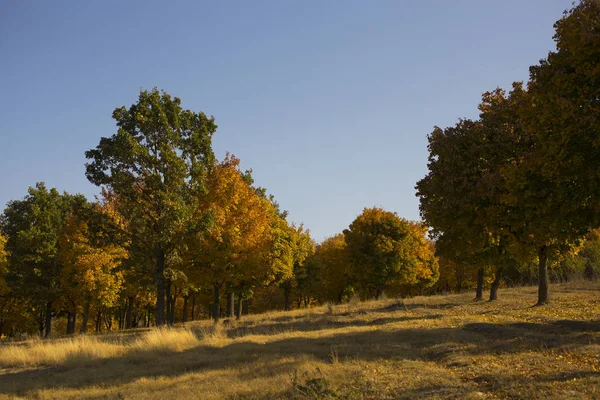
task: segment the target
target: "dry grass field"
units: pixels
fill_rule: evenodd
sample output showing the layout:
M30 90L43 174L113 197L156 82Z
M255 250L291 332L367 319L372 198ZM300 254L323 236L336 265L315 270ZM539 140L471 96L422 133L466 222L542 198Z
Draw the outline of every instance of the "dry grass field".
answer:
M404 301L386 300L249 316L227 327L203 321L163 330L138 330L120 333L0 345L0 398L77 399L412 399L449 398L482 399L514 398L523 399L600 399L600 284L578 282L552 286L553 304L545 307L531 307L536 298L536 288L503 289L497 302L472 302L472 294L412 298Z

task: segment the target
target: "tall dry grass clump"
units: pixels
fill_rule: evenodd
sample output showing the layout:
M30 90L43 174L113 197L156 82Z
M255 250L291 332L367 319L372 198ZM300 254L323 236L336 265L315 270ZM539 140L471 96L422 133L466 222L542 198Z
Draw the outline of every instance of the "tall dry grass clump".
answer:
M17 367L52 366L66 364L88 360L107 358L115 357L124 354L124 347L117 341L98 340L96 337L83 335L72 338L47 341L39 339L35 339L16 345L8 345L0 346L0 367L4 368Z
M182 329L165 327L165 328L154 329L143 333L139 338L135 339L129 347L129 350L149 352L168 351L180 352L194 347L200 344L198 337L189 329Z

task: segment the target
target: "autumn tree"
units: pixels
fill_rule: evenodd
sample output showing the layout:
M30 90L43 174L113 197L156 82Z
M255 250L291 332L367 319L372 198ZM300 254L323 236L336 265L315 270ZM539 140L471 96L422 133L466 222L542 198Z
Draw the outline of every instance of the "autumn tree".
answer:
M134 312L138 311L148 315L145 322L149 325L151 311L150 306L155 309L155 292L156 281L152 272L155 261L151 254L148 254L146 245L138 241L133 241L128 230L132 223L132 216L121 214L125 208L122 203L127 199L122 199L114 193L104 188L99 199L99 212L94 213L94 218L89 223L99 244L103 246L115 246L125 249L128 257L120 260L119 266L117 270L123 277L119 303L125 303L125 317L122 324L125 329L133 328L134 322ZM105 312L107 306L101 304L96 307L97 314ZM167 318L169 309L167 306Z
M219 308L221 289L228 284L233 288L251 279L253 274L261 274L266 273L258 261L262 253L266 252L270 237L269 216L266 204L244 179L239 167L239 159L228 154L222 162L215 164L207 178L207 191L200 199L198 212L202 214L209 213L212 217L212 225L208 232L200 237L195 237L189 245L192 260L202 277L200 279L210 284L214 291L213 316L216 323L219 319Z
M72 213L67 216L65 224L60 233L59 239L60 257L63 267L61 271L62 301L66 303L68 318L67 333L74 333L76 313L79 307L83 307L83 320L81 324L81 332L86 333L90 306L92 302L97 307L112 307L117 303L123 282L123 272L119 270L120 262L128 256L125 249L119 245L106 243L93 235L86 221L84 213Z
M325 301L341 302L350 297L353 292L351 280L351 266L348 255L348 249L345 240L344 235L340 233L334 236L327 238L316 246L315 252L309 262L315 265L316 270L316 276L312 284L317 286L314 291L320 300Z
M292 224L287 227L290 240L290 244L292 268L291 274L285 279L281 279L280 284L284 294L284 309L287 311L291 309L291 300L293 292L299 289L301 290L307 279L310 279L310 272L308 268L310 266L307 262L308 257L314 253L314 244L310 236L310 232L301 225L297 226Z
M423 280L428 280L433 283L437 277L437 260L425 237L426 227L420 224L410 222L400 217L395 213L374 207L364 209L362 213L350 224L349 229L344 230L344 235L349 251L349 258L352 265L352 275L354 280L365 293L379 299L389 284L413 285Z
M213 164L214 158L211 146L211 139L217 128L213 118L208 118L204 113L185 110L181 107L181 100L155 88L149 91L141 91L137 102L128 108L119 107L112 113L118 128L117 133L110 137L103 137L96 148L85 152L89 161L86 165L86 177L94 184L107 187L121 199L121 213L129 218L127 229L131 241L153 258L154 270L146 272L155 279L156 290L156 325L165 324L165 278L166 261L175 247L181 243L188 235L203 229L202 220L195 217L198 195L204 191L204 179L208 170Z

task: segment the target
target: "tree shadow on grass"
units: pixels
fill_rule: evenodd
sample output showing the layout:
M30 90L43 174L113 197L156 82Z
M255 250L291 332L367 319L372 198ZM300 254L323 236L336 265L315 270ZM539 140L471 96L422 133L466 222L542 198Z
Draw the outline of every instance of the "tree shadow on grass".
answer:
M41 369L6 372L0 376L0 393L22 396L32 395L36 390L52 388L83 388L95 385L119 385L143 378L163 376L174 377L195 371L212 371L245 366L256 361L266 375L273 368L292 372L296 364L290 360L310 357L329 362L334 348L338 358L371 361L383 359L449 362L447 357L459 353L467 355L504 354L517 353L534 349L557 348L598 343L598 336L586 331L588 327L596 327L596 322L572 321L558 321L552 324L518 323L505 325L489 323L476 323L454 328L412 329L393 329L367 330L359 332L325 331L321 337L294 337L271 341L265 336L265 343L240 340L220 348L204 345L181 352L142 350L130 353L126 356L104 359L71 359L63 366ZM384 318L379 320L380 326L396 322L398 318ZM261 371L252 371L251 376L256 377ZM356 325L356 321L349 321L348 325Z
M327 329L339 329L352 326L360 327L367 326L376 326L402 322L434 319L438 319L444 316L440 314L435 315L415 316L389 317L379 318L373 320L361 319L344 320L325 315L317 317L313 319L293 320L289 320L288 323L279 323L265 322L254 325L245 325L227 330L228 337L233 338L241 337L251 335L271 335L289 331L300 332L304 332L317 331Z
M458 302L432 303L434 304L426 303L417 303L410 301L403 301L405 302L399 300L398 302L382 307L372 310L372 312L384 312L405 311L409 311L417 309L431 309L435 310L450 309L456 307L460 305L464 305L464 303Z

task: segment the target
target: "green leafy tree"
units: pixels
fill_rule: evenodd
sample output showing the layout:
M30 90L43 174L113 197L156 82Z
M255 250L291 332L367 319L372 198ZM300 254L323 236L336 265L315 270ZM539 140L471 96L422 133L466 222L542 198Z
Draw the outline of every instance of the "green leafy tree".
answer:
M600 169L596 168L600 155L599 127L600 123L600 21L600 2L596 0L580 0L554 24L556 49L538 64L530 68L530 80L528 88L532 98L532 107L525 120L528 129L534 132L539 143L536 155L541 176L553 185L553 196L560 205L556 210L555 218L574 225L594 229L600 226L600 201L598 195L600 188Z
M600 123L600 71L598 67L600 62L600 3L596 0L582 0L569 11L555 25L556 31L554 38L558 47L537 65L530 68L529 101L521 110L522 125L535 139L530 152L504 173L509 181L510 194L508 200L521 211L514 214L518 220L522 241L537 251L539 281L538 306L549 302L548 257L557 251L567 254L586 233L600 225L600 202L597 195L600 185L600 171L593 167L600 158L600 143L598 139L598 127Z
M485 270L494 263L487 256L495 250L497 239L493 224L490 220L490 209L498 204L498 200L489 194L491 179L484 179L484 175L495 168L490 163L490 151L494 151L488 140L495 135L486 135L485 129L481 121L461 120L455 126L444 129L436 127L428 138L429 159L427 175L415 185L420 202L420 213L426 224L431 227L430 234L436 241L436 254L445 259L444 267L452 267L455 273L453 279L456 289L461 289L467 274L466 270L472 267L477 268L477 283L476 300L482 300ZM449 277L445 270L444 282L448 282ZM487 189L483 190L481 182L486 182ZM495 299L494 285L490 297ZM497 268L497 275L500 276L501 268Z
M307 260L310 255L314 253L314 244L310 236L310 232L303 227L303 225L297 226L293 224L288 224L286 220L275 214L275 217L278 221L280 231L272 249L273 264L281 271L279 282L284 295L284 309L287 311L291 309L292 296L299 288L308 276L307 266L308 268Z
M60 256L59 239L60 231L64 227L67 215L74 209L83 207L88 201L81 195L60 194L55 188L48 190L43 183L38 183L35 188L30 187L27 196L22 200L16 200L9 202L2 217L2 230L7 236L6 248L9 262L8 280L13 292L28 299L32 315L36 316L40 332L44 331L44 336L48 338L52 329L52 318L57 311L56 306L62 295L62 288L60 279L63 266Z
M438 265L432 249L425 237L427 227L402 219L395 213L374 207L365 209L350 225L344 234L348 248L353 278L367 295L379 298L389 284L415 285L421 282L427 282L434 283L437 278L438 270Z
M181 107L181 99L155 89L148 91L141 91L137 104L118 108L112 113L119 131L111 137L102 138L97 148L85 152L89 161L86 165L86 176L95 185L104 185L120 199L120 213L128 217L126 232L136 247L142 249L153 258L154 269L147 273L154 277L156 288L156 325L165 324L165 305L166 261L175 248L190 234L205 227L201 220L193 218L199 194L204 191L204 179L208 169L215 163L211 145L211 139L217 128L213 118L208 118L204 113L185 110Z

